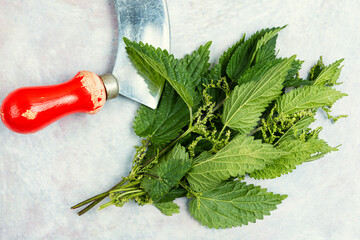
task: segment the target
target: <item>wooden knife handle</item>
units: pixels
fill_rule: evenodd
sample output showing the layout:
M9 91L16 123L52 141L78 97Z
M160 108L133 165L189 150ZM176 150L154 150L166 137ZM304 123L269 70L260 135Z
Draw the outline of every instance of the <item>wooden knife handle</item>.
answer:
M99 76L89 71L80 71L69 81L58 85L29 87L20 88L10 93L4 100L0 108L0 112L1 118L6 127L18 133L33 133L47 126L60 118L73 113L82 112L93 114L97 113L103 106L106 100L106 91L103 82Z

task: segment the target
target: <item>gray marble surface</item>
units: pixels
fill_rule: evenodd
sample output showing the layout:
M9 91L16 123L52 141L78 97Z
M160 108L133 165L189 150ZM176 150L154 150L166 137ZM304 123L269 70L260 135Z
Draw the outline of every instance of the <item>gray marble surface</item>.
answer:
M293 173L273 180L263 181L245 180L289 196L270 217L244 227L221 230L207 229L193 219L187 210L187 199L180 199L176 201L180 206L181 213L171 217L165 216L152 206L139 207L133 202L122 208L110 207L100 211L91 211L80 218L69 207L84 199L107 189L129 172L134 146L140 142L130 127L139 104L120 97L107 103L97 115L77 114L66 117L37 133L30 135L15 134L0 124L0 239L215 239L360 239L360 160L359 120L360 86L359 70L360 62L360 1L356 0L274 0L270 1L238 0L168 0L168 7L171 24L171 52L179 58L209 40L214 41L211 50L211 61L215 61L223 51L241 37L243 33L251 34L261 28L289 24L278 36L279 56L288 56L296 53L299 59L305 60L301 74L305 74L320 56L324 56L324 62L328 64L340 58L345 58L341 79L345 83L337 87L350 95L334 106L334 114L349 114L348 118L342 119L335 125L326 120L322 114L318 115L319 122L325 126L321 136L333 146L341 144L340 150L312 163L299 166ZM13 89L24 86L54 84L68 80L79 70L90 70L100 74L110 71L113 67L117 44L116 27L116 18L111 0L0 0L0 102Z

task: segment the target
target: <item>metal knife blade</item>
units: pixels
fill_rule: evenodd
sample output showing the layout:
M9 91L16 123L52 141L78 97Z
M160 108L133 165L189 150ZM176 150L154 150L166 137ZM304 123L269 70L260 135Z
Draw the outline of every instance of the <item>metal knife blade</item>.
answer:
M169 19L165 0L114 0L118 23L118 50L114 68L112 73L118 81L120 94L152 108L156 108L162 92L163 84L157 85L139 75L127 56L123 39L124 36L132 41L148 43L154 46L169 50L170 46L170 30Z

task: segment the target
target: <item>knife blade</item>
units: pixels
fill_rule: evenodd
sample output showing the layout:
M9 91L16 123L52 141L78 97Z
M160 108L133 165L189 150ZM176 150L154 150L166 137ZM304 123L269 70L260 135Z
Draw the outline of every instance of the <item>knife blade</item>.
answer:
M104 74L100 76L89 71L81 71L70 80L64 83L50 86L25 87L17 89L12 92L5 98L0 107L0 116L5 126L14 131L20 133L34 133L47 126L57 120L67 115L78 112L82 112L93 114L97 113L103 106L105 101L116 97L120 94L152 108L156 108L161 95L164 83L155 83L148 80L139 75L127 56L123 39L125 37L133 41L148 43L156 47L160 47L169 50L170 46L170 27L168 14L166 0L114 0L115 10L117 15L118 25L118 48L117 55L112 73Z
M163 84L157 84L141 77L137 72L129 60L125 51L125 45L121 38L125 37L133 41L148 43L154 46L169 50L170 46L170 37L169 20L167 12L167 8L165 0L114 0L117 14L118 24L118 33L119 37L117 58L112 73L118 81L120 94L152 108L156 108L158 102L163 88Z

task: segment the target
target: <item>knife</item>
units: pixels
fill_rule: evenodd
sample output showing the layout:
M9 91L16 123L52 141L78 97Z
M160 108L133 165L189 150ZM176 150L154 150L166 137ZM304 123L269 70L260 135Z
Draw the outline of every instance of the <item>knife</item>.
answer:
M34 133L49 125L55 121L65 116L73 113L82 112L93 114L97 113L103 106L107 100L115 98L120 94L143 104L151 108L156 108L161 95L164 83L152 82L139 75L127 56L125 46L123 39L124 37L137 42L142 41L169 50L170 46L170 28L166 0L114 0L118 23L118 48L117 55L112 73L107 73L99 76L89 71L80 71L70 80L64 83L48 86L39 86L19 88L9 93L2 103L0 109L0 116L5 126L14 131L20 133Z

